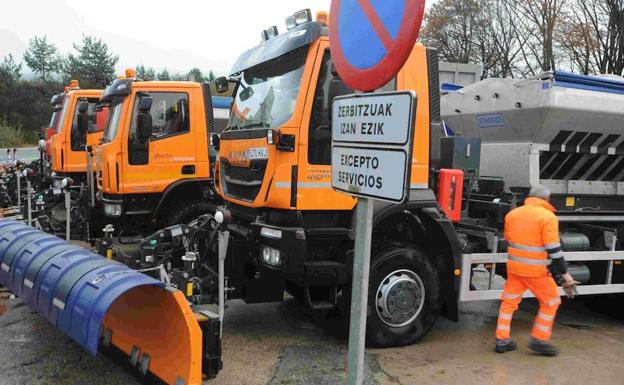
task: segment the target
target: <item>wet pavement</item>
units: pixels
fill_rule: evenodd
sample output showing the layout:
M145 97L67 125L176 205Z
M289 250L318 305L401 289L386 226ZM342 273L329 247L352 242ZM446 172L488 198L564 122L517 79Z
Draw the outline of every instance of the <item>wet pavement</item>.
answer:
M11 151L7 156L7 148L0 148L0 164L14 161L15 159L23 161L30 161L34 160L39 159L40 155L37 147L26 147L22 148L17 148L14 159L12 149L8 149Z
M557 319L553 340L562 350L562 354L554 358L539 357L529 353L526 347L536 303L528 299L515 315L512 333L520 345L517 351L499 355L492 351L497 310L496 301L461 304L461 323L440 319L430 334L417 345L391 349L368 349L366 361L367 385L489 384L496 385L555 385L590 384L619 385L624 384L624 322L621 317L607 316L593 311L582 301L565 301ZM281 303L248 305L238 301L230 302L224 325L223 356L224 368L216 380L206 381L210 385L324 385L344 383L346 378L346 361L347 325L346 320L333 317L311 316L292 298ZM136 379L107 357L93 358L62 333L50 327L47 322L16 299L10 299L8 292L0 292L0 384L136 385Z

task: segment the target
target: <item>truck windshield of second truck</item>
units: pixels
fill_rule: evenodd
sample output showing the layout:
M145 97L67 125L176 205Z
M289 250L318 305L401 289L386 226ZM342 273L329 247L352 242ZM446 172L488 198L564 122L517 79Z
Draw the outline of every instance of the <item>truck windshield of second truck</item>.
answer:
M307 51L307 47L303 47L296 50L246 70L242 74L239 86L234 101L229 126L231 130L262 127L267 128L275 128L279 127L288 121L294 112L297 98L301 84Z
M109 115L106 124L104 132L103 140L106 142L111 142L115 137L117 133L119 123L121 116L125 98L116 98L110 103L109 110Z

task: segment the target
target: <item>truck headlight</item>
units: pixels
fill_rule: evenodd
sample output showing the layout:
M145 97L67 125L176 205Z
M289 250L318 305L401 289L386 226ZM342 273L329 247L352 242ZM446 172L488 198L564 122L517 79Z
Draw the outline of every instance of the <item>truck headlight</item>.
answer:
M262 227L260 233L263 236L268 238L277 239L281 239L282 237L282 231L280 230L266 227Z
M281 264L281 255L279 250L269 247L263 247L262 252L262 258L263 262L269 265L274 266L280 266Z
M105 216L110 217L120 217L122 213L122 206L119 204L113 204L105 203L104 206L104 212Z

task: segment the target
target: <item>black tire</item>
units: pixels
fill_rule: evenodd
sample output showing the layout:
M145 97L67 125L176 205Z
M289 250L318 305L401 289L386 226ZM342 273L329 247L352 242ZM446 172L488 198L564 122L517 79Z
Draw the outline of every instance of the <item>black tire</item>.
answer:
M159 222L159 228L171 226L179 224L187 224L193 220L205 214L214 212L214 207L210 202L199 200L193 200L191 201L183 202L177 205L167 207Z
M381 245L374 250L371 256L371 265L369 281L369 286L367 328L367 341L371 346L380 347L392 347L412 344L424 337L434 324L440 312L441 305L440 296L440 283L438 270L431 260L419 249L411 245L399 243ZM390 307L392 299L403 300L402 306ZM399 282L409 281L409 288L400 290ZM395 311L385 312L379 303L386 304L386 310L391 308ZM417 295L424 292L424 299ZM384 298L383 293L387 293L387 298ZM392 298L390 293L396 293Z

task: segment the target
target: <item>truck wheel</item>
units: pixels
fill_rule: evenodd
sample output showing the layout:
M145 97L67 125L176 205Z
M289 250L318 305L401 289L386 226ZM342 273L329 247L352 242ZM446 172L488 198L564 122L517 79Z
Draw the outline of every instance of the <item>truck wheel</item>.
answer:
M435 322L440 312L440 298L439 275L437 268L422 251L410 245L404 244L391 244L379 249L371 255L371 268L370 272L367 326L367 340L372 346L383 347L401 346L414 343L423 337L428 332Z
M184 202L177 205L168 207L168 208L161 218L159 228L171 226L178 224L187 224L197 218L214 210L213 205L208 202L199 200L195 200L193 201Z

